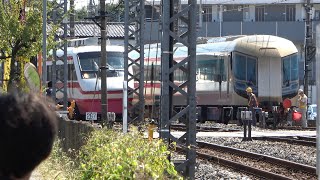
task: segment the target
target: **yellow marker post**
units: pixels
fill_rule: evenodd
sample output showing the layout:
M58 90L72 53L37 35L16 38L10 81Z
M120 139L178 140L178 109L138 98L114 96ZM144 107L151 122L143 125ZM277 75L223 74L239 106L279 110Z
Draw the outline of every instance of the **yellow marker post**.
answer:
M148 127L148 137L149 141L152 141L153 139L153 134L154 130L157 126L154 120L152 119Z

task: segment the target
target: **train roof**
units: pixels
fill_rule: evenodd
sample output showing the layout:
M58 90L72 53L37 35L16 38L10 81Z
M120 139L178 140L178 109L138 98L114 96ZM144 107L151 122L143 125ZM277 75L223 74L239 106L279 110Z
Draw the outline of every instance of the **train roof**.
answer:
M198 44L196 48L197 54L201 53L202 54L206 53L207 54L215 55L219 56L223 55L227 55L234 51L256 56L284 57L294 53L297 53L298 51L295 45L289 40L277 36L267 35L247 35L249 36L242 35L237 36L231 36L211 38L208 39L207 43L203 44ZM160 45L153 45L145 49L145 57L155 58L161 56L161 49ZM181 46L174 47L174 56L179 57L186 56L188 48L180 45Z
M85 52L100 52L101 50L101 46L91 45L93 46L86 46L72 47L68 47L68 54L75 54ZM107 51L124 52L124 48L123 46L109 45L107 46L106 47ZM57 53L58 56L62 56L63 55L63 51L62 50L58 50Z

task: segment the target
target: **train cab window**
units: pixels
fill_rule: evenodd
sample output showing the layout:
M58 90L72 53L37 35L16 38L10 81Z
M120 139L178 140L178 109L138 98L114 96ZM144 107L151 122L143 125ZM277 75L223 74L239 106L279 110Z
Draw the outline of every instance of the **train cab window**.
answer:
M123 53L117 52L108 52L107 55L107 63L115 69L124 69L124 60Z
M298 61L297 54L295 54L282 58L282 80L283 86L288 86L290 83L290 81L294 81L298 80Z
M237 53L235 53L235 58L232 59L232 63L234 68L232 70L236 79L237 80L249 82L250 85L252 86L257 85L257 58L251 57L243 54Z
M224 60L219 58L209 59L201 59L201 57L198 57L197 62L197 74L198 80L202 80L219 81L226 81L226 73L224 64Z
M80 53L78 54L79 60L79 66L81 73L81 78L86 79L95 78L99 77L98 76L100 61L101 55L100 57L100 52L86 52L84 53ZM108 69L107 73L107 77L119 77L124 76L123 70L124 68L124 60L123 53L121 52L108 52L107 55L107 65Z
M96 78L97 76L97 72L98 74L99 67L96 62L95 59L91 58L93 59L80 59L80 65L81 75L83 79Z

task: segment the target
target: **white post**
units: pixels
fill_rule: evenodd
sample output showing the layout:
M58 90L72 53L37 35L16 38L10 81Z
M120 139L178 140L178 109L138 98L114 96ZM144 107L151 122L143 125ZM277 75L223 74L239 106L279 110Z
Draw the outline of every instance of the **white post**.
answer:
M127 85L127 81L123 81L123 114L122 112L123 119L122 117L123 121L123 133L127 133L128 131L128 127L127 116L128 112L127 101L127 90L128 92Z

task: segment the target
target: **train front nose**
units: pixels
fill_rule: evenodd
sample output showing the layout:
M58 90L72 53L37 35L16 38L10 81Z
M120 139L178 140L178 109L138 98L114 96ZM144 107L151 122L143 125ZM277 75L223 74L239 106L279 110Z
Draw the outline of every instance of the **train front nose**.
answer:
M282 97L282 88L281 75L282 77L281 71L282 73L281 66L281 60L278 61L273 58L266 56L264 57L260 57L258 63L258 70L259 68L258 75L258 83L259 81L258 88L258 94L260 101L268 100L268 101L272 100L281 101Z

